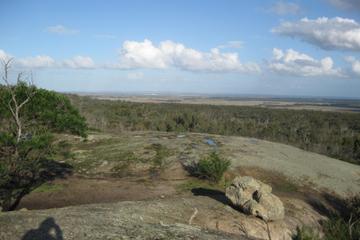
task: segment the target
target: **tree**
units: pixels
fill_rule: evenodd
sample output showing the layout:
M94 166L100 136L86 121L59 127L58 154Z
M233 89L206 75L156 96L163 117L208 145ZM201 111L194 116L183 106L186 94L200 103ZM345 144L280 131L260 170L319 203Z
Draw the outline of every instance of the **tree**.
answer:
M65 164L61 164L51 159L54 152L53 145L54 140L53 133L69 133L79 135L85 137L87 126L85 120L71 104L69 100L66 96L50 91L39 89L32 83L32 79L28 77L22 72L16 75L16 84L11 84L9 71L11 67L12 59L3 62L3 73L2 80L4 84L0 86L0 207L4 210L11 210L15 208L23 196L30 192L36 186L46 180L59 176L63 176L70 172L71 167Z

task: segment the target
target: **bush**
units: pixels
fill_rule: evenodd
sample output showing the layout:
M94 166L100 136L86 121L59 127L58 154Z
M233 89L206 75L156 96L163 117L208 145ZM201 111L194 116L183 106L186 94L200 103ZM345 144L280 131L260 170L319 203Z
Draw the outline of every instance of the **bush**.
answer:
M309 227L306 227L304 226L300 228L298 226L296 234L292 236L292 239L295 240L320 240L319 234L317 234L314 230Z
M327 221L323 224L324 234L325 234L324 238L327 240L343 240L347 239L352 240L356 240L360 239L360 195L355 195L343 200L341 212L339 214L335 214Z
M332 217L327 221L323 224L324 234L325 234L324 239L329 240L358 240L360 237L360 225L352 220L350 221L346 221L345 219L338 217Z
M203 158L196 164L194 175L198 176L200 178L204 178L216 183L220 181L225 171L229 168L230 164L231 164L229 160L221 158L216 152L212 152L210 155Z

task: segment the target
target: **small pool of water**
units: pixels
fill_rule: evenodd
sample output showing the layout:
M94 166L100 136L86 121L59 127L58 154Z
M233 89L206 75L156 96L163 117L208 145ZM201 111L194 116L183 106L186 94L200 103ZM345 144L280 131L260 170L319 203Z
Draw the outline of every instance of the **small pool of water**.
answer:
M206 138L205 141L205 143L211 146L217 146L216 142L212 139L210 138Z

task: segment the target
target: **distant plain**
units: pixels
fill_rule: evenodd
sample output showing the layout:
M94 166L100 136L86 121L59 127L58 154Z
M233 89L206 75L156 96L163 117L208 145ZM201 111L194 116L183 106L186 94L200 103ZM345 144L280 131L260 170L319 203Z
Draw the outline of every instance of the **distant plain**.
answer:
M97 99L104 100L116 100L141 103L170 103L193 104L215 105L234 106L254 106L275 109L313 110L318 111L347 112L360 112L360 99L341 98L321 97L297 97L275 96L260 96L214 95L188 94L169 94L147 93L142 94L138 93L131 94L113 93L77 93L78 95L87 96Z

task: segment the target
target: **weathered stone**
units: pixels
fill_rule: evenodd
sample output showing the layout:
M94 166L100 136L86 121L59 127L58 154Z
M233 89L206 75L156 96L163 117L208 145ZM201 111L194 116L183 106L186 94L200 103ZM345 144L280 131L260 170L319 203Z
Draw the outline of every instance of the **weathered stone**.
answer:
M51 239L64 240L102 240L106 239L117 240L145 240L156 239L163 240L167 239L180 240L250 240L246 237L233 235L218 231L206 229L184 223L189 218L179 217L173 218L172 213L179 214L173 209L177 209L179 205L173 206L174 204L171 199L167 205L157 200L153 202L146 201L142 202L122 202L110 204L99 204L76 206L63 208L42 210L20 211L8 212L0 214L0 240L47 240ZM185 206L182 201L180 206ZM171 212L168 207L172 207Z
M256 216L266 221L270 221L279 220L284 218L284 208L283 204L279 198L271 193L273 189L268 185L263 183L251 177L246 176L244 177L236 177L233 181L231 185L226 190L226 195L229 200L236 206L240 208L244 213Z

